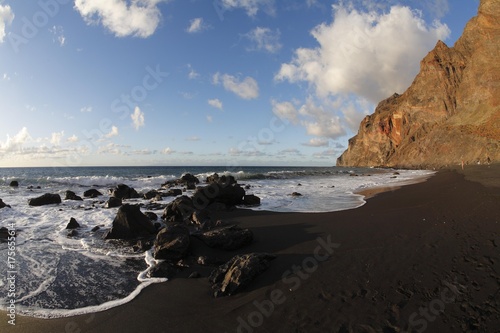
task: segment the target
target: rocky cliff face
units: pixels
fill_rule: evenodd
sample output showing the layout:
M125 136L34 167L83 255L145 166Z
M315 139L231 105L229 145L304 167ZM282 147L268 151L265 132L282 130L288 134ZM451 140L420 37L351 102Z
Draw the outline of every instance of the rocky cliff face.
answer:
M475 163L500 162L500 0L481 0L478 15L469 21L461 37L452 49L439 40L436 46L421 62L421 69L411 86L401 95L395 94L379 104L374 113L362 121L357 135L349 140L349 147L337 160L337 166L378 166L420 168L439 167L462 163Z

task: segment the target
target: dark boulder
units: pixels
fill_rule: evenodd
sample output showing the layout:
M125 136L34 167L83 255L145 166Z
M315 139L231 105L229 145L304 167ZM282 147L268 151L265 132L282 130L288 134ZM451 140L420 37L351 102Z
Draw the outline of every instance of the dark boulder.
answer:
M245 195L245 191L240 185L236 183L232 184L227 183L226 185L222 183L213 183L209 185L204 187L198 188L193 197L193 201L196 208L200 209L205 208L212 204L216 202L225 204L227 206L233 206L238 205L243 203L243 198Z
M158 217L158 215L156 213L152 212L145 212L144 214L152 221L157 221Z
M151 190L149 191L143 195L143 198L147 200L149 200L155 198L160 195L161 195L158 191L154 190Z
M0 199L0 209L4 208L6 207L11 208L11 206L4 203L2 199Z
M122 204L122 199L114 197L110 197L107 202L106 202L104 207L107 208L111 208L120 207Z
M245 195L243 198L243 205L250 206L257 206L261 204L261 199L258 197L254 195Z
M79 201L83 201L83 199L79 196L78 196L72 191L67 190L65 196L65 200L72 200Z
M141 212L139 205L132 205L126 204L120 207L113 222L112 227L105 236L105 239L130 239L145 236L149 236L156 233L156 229L148 217Z
M30 199L27 203L31 206L40 206L54 204L59 204L62 202L59 194L55 194L47 193L39 197Z
M8 239L11 235L9 234L9 230L7 228L3 227L1 227L0 230L0 241L3 241Z
M176 196L182 195L182 190L180 189L171 189L167 192L162 194L163 197Z
M296 197L302 196L302 194L298 192L293 192L291 195L291 196Z
M170 261L177 261L185 256L189 250L190 242L190 234L188 228L181 224L176 224L160 230L156 237L153 250L155 259L164 259Z
M235 250L243 247L250 244L253 240L253 233L248 229L243 229L238 226L230 226L218 229L207 231L203 233L194 235L200 239L208 246L212 248L227 250Z
M163 262L162 262L150 269L147 275L150 278L165 278L169 279L175 276L180 270L178 267L169 262L165 261Z
M69 222L66 227L66 229L75 229L80 227L79 223L77 222L75 218L71 217Z
M250 253L252 254L237 255L225 264L212 271L209 278L214 293L214 297L228 296L233 295L247 286L260 274L270 267L270 261L276 258L275 255L267 254Z
M89 198L94 198L104 195L101 192L95 189L90 189L84 192L84 197Z
M195 176L189 173L185 173L180 179L180 183L188 183L186 184L192 183L197 184L200 182L198 178Z
M114 188L110 190L111 197L115 197L121 199L125 199L140 198L140 196L135 189L132 188L124 184L119 184Z
M167 206L164 211L162 218L168 222L173 222L171 223L189 221L192 214L195 210L194 208L192 199L186 196L180 196L170 203Z
M18 181L14 180L10 182L10 186L13 187L18 187L19 185Z
M201 226L208 222L210 222L211 219L210 214L208 210L204 209L205 210L198 210L192 213L191 219L192 223L196 225Z

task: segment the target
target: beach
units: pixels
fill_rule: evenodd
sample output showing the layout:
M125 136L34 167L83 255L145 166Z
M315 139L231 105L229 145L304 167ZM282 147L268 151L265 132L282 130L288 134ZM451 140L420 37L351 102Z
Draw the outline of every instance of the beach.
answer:
M9 324L7 313L1 313L0 332L271 332L500 332L500 188L498 184L500 165L468 167L463 170L443 170L424 182L375 194L360 208L328 213L280 213L242 209L220 213L220 219L253 230L255 240L251 245L232 253L207 249L201 242L194 242L193 249L227 260L236 253L271 253L278 257L271 262L270 268L255 279L249 288L236 295L214 299L207 278L211 269L198 270L202 278L187 279L193 268L187 268L172 280L147 287L131 302L105 311L66 318L46 319L16 316L14 326Z

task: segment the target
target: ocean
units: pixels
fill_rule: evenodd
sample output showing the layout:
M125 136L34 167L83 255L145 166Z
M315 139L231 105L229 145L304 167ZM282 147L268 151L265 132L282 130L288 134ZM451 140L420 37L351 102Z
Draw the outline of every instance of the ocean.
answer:
M430 176L434 172L423 170L402 170L326 167L242 167L232 170L222 167L197 167L99 167L45 168L0 168L0 199L12 207L0 209L0 227L16 230L15 244L0 241L0 307L5 308L13 299L18 314L46 318L62 317L104 310L130 301L144 288L153 283L166 282L161 278L148 278L147 273L156 263L149 251L137 253L131 245L120 242L103 240L102 236L111 226L118 208L104 209L103 204L109 197L108 190L119 184L126 184L141 193L160 188L166 181L179 178L187 172L199 177L202 186L206 177L215 173L234 176L240 184L248 185L247 194L254 194L261 198L261 205L250 209L283 212L308 212L312 213L354 209L365 204L364 197L355 193L364 189L385 186L399 186L416 182ZM86 198L82 201L64 201L60 204L38 207L30 207L27 200L48 193L57 193L64 199L66 191L71 190L83 198L83 191L94 187L105 195L94 199ZM68 237L66 226L73 216L81 226L76 236ZM130 199L130 203L149 203L144 199ZM18 181L19 188L9 186L12 180ZM159 203L165 204L175 199L170 197ZM294 192L299 192L303 196L290 196ZM96 232L90 231L97 226L101 228ZM162 210L152 211L161 216ZM188 196L194 191L187 191Z

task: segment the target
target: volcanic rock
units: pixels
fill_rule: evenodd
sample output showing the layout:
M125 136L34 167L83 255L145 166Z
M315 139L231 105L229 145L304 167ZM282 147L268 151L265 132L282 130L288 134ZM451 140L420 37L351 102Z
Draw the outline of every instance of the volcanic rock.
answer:
M94 198L104 195L101 192L95 189L90 189L84 192L84 197L89 198Z
M210 274L209 281L212 285L212 288L214 292L214 297L228 296L233 295L248 285L260 274L270 267L270 261L276 258L274 255L266 254L250 253L252 254L237 255L225 264L216 269Z
M203 233L194 235L200 239L208 246L212 248L227 250L235 250L243 247L249 244L253 241L253 234L251 230L247 229L243 229L237 226L233 226L207 231Z
M119 184L114 188L110 190L110 192L111 196L117 198L121 199L125 199L140 198L140 196L135 189L132 188L127 185L123 184Z
M79 223L77 222L75 218L71 217L69 222L66 227L66 229L75 229L80 227Z
M139 205L133 205L125 204L119 208L116 216L113 222L112 227L105 236L105 239L130 239L142 236L149 236L156 233L156 229L148 217L141 212Z
M11 206L4 203L2 199L0 199L0 209L4 208L6 207L11 208Z
M59 204L62 202L59 194L53 194L47 193L39 197L30 199L27 203L31 206L40 206L54 204Z
M157 234L154 244L154 259L164 259L170 261L176 261L183 258L188 252L190 244L189 231L186 226L179 224L175 224L163 229Z
M73 191L67 190L65 196L65 200L72 200L79 201L83 201L83 199L79 196L77 196Z
M122 199L114 197L110 197L107 202L106 202L104 207L107 208L111 208L120 207L122 204Z

